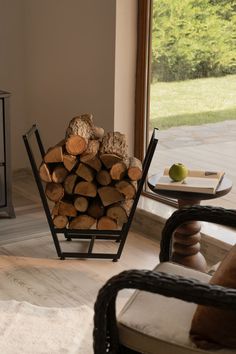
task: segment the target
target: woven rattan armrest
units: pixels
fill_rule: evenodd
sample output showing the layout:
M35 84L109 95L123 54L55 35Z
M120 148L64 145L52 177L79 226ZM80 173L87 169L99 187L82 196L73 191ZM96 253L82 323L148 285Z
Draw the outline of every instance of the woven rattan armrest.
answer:
M196 280L187 278L180 276L146 270L129 270L121 273L111 278L99 291L95 305L94 330L94 354L113 353L111 354L122 353L122 348L119 342L119 338L116 319L115 303L118 292L123 289L135 289L142 290L170 297L174 297L189 302L193 302L199 304L209 305L231 310L236 310L236 290L200 282Z
M174 212L171 217L167 220L162 232L161 242L160 247L160 262L168 261L171 259L172 241L172 237L175 230L182 224L189 221L203 221L231 227L236 227L236 210L229 209L225 209L221 207L205 206L195 205L197 206L186 207L181 209Z

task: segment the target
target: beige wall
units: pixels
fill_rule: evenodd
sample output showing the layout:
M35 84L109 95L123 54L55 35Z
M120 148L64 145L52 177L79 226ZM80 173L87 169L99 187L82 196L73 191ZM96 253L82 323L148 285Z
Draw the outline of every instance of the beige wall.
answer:
M126 134L128 138L129 153L133 155L134 137L134 127L135 105L135 86L136 64L136 54L137 20L137 0L117 0L116 7L116 46L115 69L115 105L114 128L116 131L120 131Z
M11 135L13 162L14 167L24 166L27 161L21 136L27 128L26 120L25 91L25 73L24 69L25 57L25 45L24 24L23 20L24 12L24 0L20 1L14 0L0 0L0 81L0 89L11 92Z
M112 130L114 126L113 120L114 112L114 76L115 54L115 0L31 0L27 0L26 24L28 29L27 42L27 57L29 61L27 66L28 88L27 96L29 100L28 111L29 123L38 122L43 133L46 147L57 142L64 137L65 130L69 120L79 113L93 112L95 124L103 126L107 130ZM50 123L52 130L48 127Z
M132 132L134 83L135 48L134 43L136 29L136 0L0 0L0 39L4 44L5 57L0 56L0 88L11 91L12 95L11 105L13 169L29 166L21 136L35 121L40 128L41 134L46 147L54 144L63 138L66 126L71 118L77 114L88 112L93 113L96 124L104 127L106 131L115 129L126 132L129 136L129 145L132 146Z

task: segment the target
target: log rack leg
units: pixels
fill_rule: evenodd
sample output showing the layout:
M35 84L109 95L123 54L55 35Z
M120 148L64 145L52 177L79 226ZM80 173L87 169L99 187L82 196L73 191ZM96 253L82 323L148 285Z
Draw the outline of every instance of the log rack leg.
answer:
M201 228L201 223L197 221L193 221L185 223L176 229L174 236L173 249L173 254L172 259L176 262L195 269L202 271L206 271L207 264L205 258L200 252L200 246L201 236L200 232ZM199 205L201 200L182 200L181 198L178 202L179 209L186 206Z

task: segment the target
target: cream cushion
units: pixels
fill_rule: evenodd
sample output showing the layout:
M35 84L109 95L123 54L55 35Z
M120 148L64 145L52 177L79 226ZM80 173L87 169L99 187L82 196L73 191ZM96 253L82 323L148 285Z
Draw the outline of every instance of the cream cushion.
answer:
M173 298L169 298L164 296L143 291L136 291L121 311L118 317L119 334L121 343L134 350L147 354L176 354L199 353L208 353L229 354L236 353L236 350L223 349L217 351L202 350L197 348L190 338L189 333L194 312L195 312L197 305ZM154 271L185 276L188 278L194 278L207 283L212 278L207 274L169 262L164 262L157 266Z

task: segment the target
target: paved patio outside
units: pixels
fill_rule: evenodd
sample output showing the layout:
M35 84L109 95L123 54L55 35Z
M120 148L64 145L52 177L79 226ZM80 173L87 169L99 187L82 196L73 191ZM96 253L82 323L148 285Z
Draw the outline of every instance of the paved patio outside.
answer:
M221 206L236 209L236 159L235 155L236 149L236 120L213 123L197 126L189 126L175 127L159 132L159 139L155 154L149 171L149 175L163 171L164 167L170 166L176 162L182 162L191 169L223 170L226 174L233 182L233 187L230 193L224 197L201 203L204 204Z

